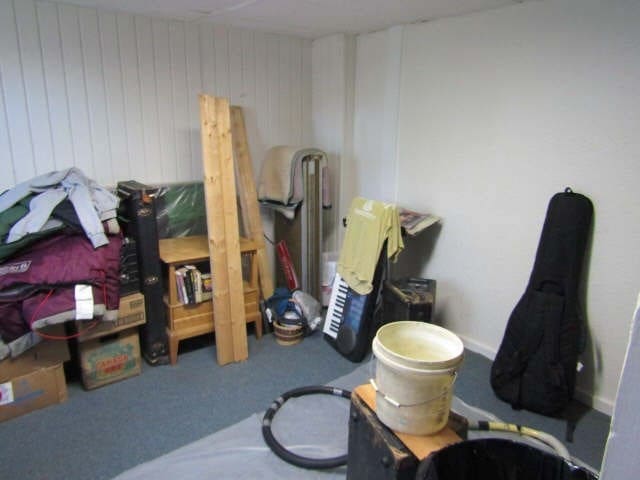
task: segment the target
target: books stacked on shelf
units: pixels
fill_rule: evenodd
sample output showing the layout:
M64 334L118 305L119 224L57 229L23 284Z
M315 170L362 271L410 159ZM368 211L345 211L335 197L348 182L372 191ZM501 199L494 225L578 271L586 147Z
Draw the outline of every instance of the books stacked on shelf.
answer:
M439 216L427 213L421 213L403 208L399 208L399 217L401 226L407 234L413 236L424 230L434 224L441 220Z
M212 298L211 286L212 284L210 273L202 273L195 265L186 265L175 270L178 297L181 303L186 304L196 304Z

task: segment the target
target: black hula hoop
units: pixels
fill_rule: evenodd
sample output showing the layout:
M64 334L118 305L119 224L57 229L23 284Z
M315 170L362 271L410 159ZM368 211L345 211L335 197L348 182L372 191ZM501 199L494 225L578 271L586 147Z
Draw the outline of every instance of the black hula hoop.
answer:
M267 444L274 453L283 460L293 465L308 469L329 469L347 464L347 454L336 457L324 458L310 458L301 456L291 452L278 442L272 433L271 426L272 421L276 413L288 399L313 394L325 394L342 397L347 399L351 399L351 391L329 386L307 386L291 390L283 394L274 401L264 415L262 423L262 431L264 439Z

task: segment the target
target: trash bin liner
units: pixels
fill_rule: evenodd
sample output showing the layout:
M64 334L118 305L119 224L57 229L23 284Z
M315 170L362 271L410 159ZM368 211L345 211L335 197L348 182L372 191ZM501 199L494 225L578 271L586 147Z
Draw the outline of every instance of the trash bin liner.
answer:
M509 440L496 438L464 441L451 445L433 453L421 462L416 473L416 480L581 480L598 480L596 475L552 453L546 452L526 444Z

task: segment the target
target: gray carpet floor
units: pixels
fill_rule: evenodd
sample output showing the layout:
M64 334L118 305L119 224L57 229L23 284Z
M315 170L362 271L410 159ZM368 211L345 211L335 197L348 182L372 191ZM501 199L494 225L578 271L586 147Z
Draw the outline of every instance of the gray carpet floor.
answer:
M264 411L279 394L296 387L329 383L362 365L350 362L339 355L322 339L319 333L297 345L286 347L278 345L271 334L259 340L249 336L249 357L247 361L220 367L215 360L215 348L210 338L204 337L182 344L177 366L150 366L143 363L142 375L90 391L83 390L79 382L70 375L68 401L0 424L0 443L2 447L0 479L95 479L110 479L135 466L154 459L240 422L255 413ZM567 421L515 410L495 397L489 385L490 360L480 355L467 351L455 388L455 394L467 403L493 413L505 421L518 423L547 432L564 441ZM610 417L577 404L571 408L577 421L572 443L565 442L571 454L597 470L600 466L609 429Z

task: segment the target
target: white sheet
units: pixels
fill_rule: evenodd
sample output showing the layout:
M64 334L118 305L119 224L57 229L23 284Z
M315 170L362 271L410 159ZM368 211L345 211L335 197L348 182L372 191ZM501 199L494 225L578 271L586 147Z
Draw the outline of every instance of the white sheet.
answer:
M261 425L263 413L258 413L236 424L151 461L144 463L117 476L114 480L176 480L245 479L250 480L285 479L321 479L325 480L342 479L346 478L346 466L327 471L307 470L288 464L276 456L265 443L262 436ZM343 455L347 452L349 400L326 395L310 395L288 400L275 416L272 426L272 432L279 442L295 453L303 456L323 458ZM347 375L328 384L350 390L366 382L374 373L375 364L373 359ZM491 414L466 404L455 396L451 409L471 420L500 420ZM497 437L514 439L514 435L496 432L469 432L469 438ZM534 440L520 437L523 441L548 450L546 446Z

